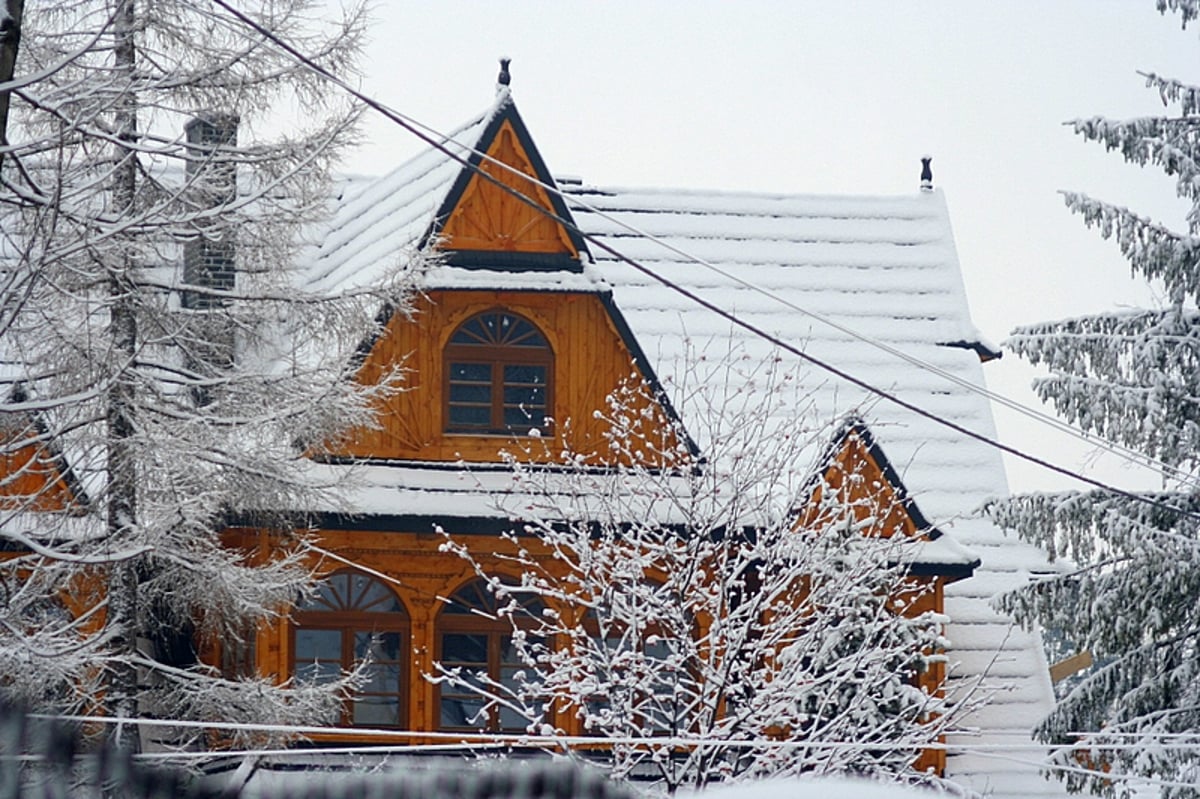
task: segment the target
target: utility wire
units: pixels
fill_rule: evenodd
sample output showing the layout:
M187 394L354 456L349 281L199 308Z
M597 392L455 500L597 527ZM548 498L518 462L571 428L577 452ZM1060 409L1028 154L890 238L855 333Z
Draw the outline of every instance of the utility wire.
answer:
M408 117L355 88L279 37L272 31L223 0L213 0L237 19L293 57L299 63L340 88L462 166L540 213L575 232L587 241L614 258L735 325L810 364L914 414L955 432L1057 474L1071 478L1106 492L1168 512L1200 520L1199 514L1108 484L1103 481L1074 471L975 431L918 406L847 372L822 359L816 357L726 310L624 254L526 195L485 172L448 146L445 139L430 135ZM499 165L532 182L530 177L503 164ZM456 147L474 152L473 148L455 142Z
M1089 435L1052 415L990 390L946 370L799 304L716 265L587 202L580 195L540 181L489 155L453 139L448 135L389 107L388 111L443 142L452 142L458 147L561 198L565 202L614 224L637 237L653 242L664 249L752 291L927 372L1089 445L1180 482L1200 487L1200 478L1185 471L1122 444ZM580 233L590 241L595 240L576 226L558 217L513 189L512 194L542 213Z
M750 738L714 739L684 735L674 736L616 736L610 737L488 732L468 732L420 731L365 727L271 724L265 723L86 715L29 714L31 718L66 721L72 723L127 724L150 727L204 729L250 732L270 732L300 734L353 734L376 739L421 739L468 746L478 743L508 745L523 745L645 743L667 746L701 746L726 745L745 748L760 747L833 749L861 748L863 743L850 741L814 741ZM883 750L930 749L957 753L978 751L1005 752L1036 751L1059 752L1070 747L1032 741L1017 743L949 743L942 741L911 743L878 741L870 743L870 748ZM1143 751L1138 744L1099 746L1082 741L1074 748L1113 751ZM1200 748L1200 744L1192 745L1176 745L1170 749L1189 750ZM311 754L314 749L288 750L295 755ZM212 752L172 753L203 755L221 754L220 749ZM962 731L948 730L947 735L962 735ZM369 751L375 747L362 747Z
M582 200L579 194L568 193L534 180L541 188L556 192L563 199L622 228L638 237L655 243L664 249L682 257L689 263L701 266L749 290L884 352L909 364L1036 421L1135 464L1185 483L1200 487L1200 479L1189 473L1126 446L1090 436L1052 415L1031 407L979 385L820 313L812 310L706 260L690 253L656 235L639 228ZM484 154L480 154L494 164L502 163Z

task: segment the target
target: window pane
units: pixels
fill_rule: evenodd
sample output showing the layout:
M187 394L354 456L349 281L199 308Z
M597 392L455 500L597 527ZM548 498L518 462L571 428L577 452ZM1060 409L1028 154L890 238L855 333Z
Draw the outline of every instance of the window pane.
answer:
M524 406L545 407L545 393L544 388L535 386L516 386L506 385L503 391L504 403L508 406L515 406L520 405Z
M298 608L303 611L341 611L345 610L390 613L406 613L397 596L383 583L377 579L368 575L346 571L333 574L322 581L315 597Z
M394 695L381 696L377 695L360 695L354 700L352 712L352 721L355 725L376 726L395 726L399 724L399 697Z
M358 610L372 612L403 613L404 609L393 591L376 578L361 574L353 574L352 579L352 586L353 607Z
M500 731L507 732L523 732L527 730L530 723L528 719L511 709L502 706L499 711L499 715Z
M401 680L402 668L400 662L388 662L384 663L370 663L365 669L362 691L366 693L399 693L401 686Z
M338 679L342 674L341 661L310 661L297 661L295 670L297 682L319 683L328 682Z
M501 654L500 652L501 663L507 666L512 666L523 667L523 662L519 656L511 636L502 636L501 643ZM534 648L543 644L545 639L539 636L526 635L527 644L527 648Z
M452 383L450 387L450 404L478 404L486 408L490 408L492 390L490 384L476 384Z
M443 692L440 705L441 717L441 726L448 727L486 728L488 724L487 714L483 712L484 702L479 697L460 695L450 695Z
M355 632L355 660L369 659L374 662L395 662L399 661L401 636L399 633L389 633Z
M494 595L488 590L485 581L477 580L463 586L456 591L445 606L443 613L457 615L475 615L475 611L481 611L487 615L493 615L496 611L496 603Z
M295 646L295 659L298 665L301 661L328 660L340 662L341 658L341 632L337 630L301 629L296 629Z
M502 311L491 311L476 316L461 325L451 338L451 343L468 345L495 344L514 346L546 348L548 345L538 330L528 321L515 315Z
M400 665L396 663L388 664L371 664L366 669L361 692L368 694L398 694L401 688L400 679L401 672Z
M473 665L487 666L487 635L449 634L442 635L442 662L446 664Z
M521 433L523 428L544 426L545 420L544 408L527 406L519 407L506 407L504 413L504 423L506 427L513 428L515 432Z
M504 382L506 386L512 384L545 386L547 367L540 365L517 365L509 364L504 366Z
M455 382L468 382L491 383L491 364L485 363L451 363L450 368L450 381Z
M449 422L451 427L470 427L489 428L491 424L491 406L483 407L456 405L451 405L449 409Z

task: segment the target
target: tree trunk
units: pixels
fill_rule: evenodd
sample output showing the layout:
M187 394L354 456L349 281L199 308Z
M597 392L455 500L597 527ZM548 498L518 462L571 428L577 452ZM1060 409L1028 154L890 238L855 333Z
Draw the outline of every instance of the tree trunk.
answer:
M137 349L135 261L126 250L108 267L114 366L118 370L108 390L106 419L108 455L108 531L111 541L128 544L137 524L137 473L134 448L135 422L135 389L130 373ZM138 584L138 564L136 560L113 564L110 569L107 616L113 658L104 700L111 715L121 718L135 718L138 714L138 669L132 658L137 654ZM121 0L114 22L115 43L114 52L116 79L127 83L118 103L115 120L118 142L114 149L113 208L117 216L132 213L136 192L137 162L130 145L137 137L137 96L133 88L135 60L134 31L134 0ZM118 724L113 737L120 746L134 753L141 747L137 725Z
M0 84L11 81L15 73L15 65L19 44L24 0L6 0L6 9L7 15L0 24ZM0 148L7 146L7 122L11 90L0 90ZM2 167L4 153L0 149L0 167Z

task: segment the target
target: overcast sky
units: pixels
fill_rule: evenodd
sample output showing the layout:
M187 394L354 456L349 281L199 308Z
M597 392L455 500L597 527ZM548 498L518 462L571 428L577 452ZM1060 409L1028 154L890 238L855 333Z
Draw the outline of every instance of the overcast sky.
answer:
M431 127L448 130L487 106L493 95L498 56L512 57L513 93L550 170L605 184L807 193L892 194L916 191L922 153L933 154L935 181L947 196L974 320L984 334L999 343L1015 325L1148 302L1152 292L1133 279L1112 242L1104 242L1064 208L1058 189L1081 190L1180 226L1186 206L1174 197L1172 181L1154 169L1141 170L1073 135L1063 121L1081 116L1125 117L1157 113L1163 107L1136 72L1143 69L1200 81L1200 26L1181 31L1177 18L1157 14L1153 0L955 0L905 3L832 1L728 2L391 2L377 2L361 83L366 91ZM1101 476L1131 485L1153 485L1152 478L1088 459L1086 447L1065 442L1007 412L996 413L1002 440L1074 469L1096 468ZM420 142L384 120L371 118L367 125L368 143L346 164L351 171L378 174L420 150ZM1011 355L985 369L991 389L1041 408L1027 386L1034 372ZM1064 478L1007 460L1013 490L1066 487Z

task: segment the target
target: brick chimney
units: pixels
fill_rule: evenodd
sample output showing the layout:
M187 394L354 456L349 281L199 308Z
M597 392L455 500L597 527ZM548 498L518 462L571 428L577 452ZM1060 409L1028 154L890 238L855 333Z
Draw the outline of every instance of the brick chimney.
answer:
M198 208L214 208L235 201L237 194L236 165L226 151L236 147L239 119L236 115L218 112L204 112L191 119L185 126L187 145L186 175L190 194ZM233 289L235 282L235 243L230 239L201 237L186 242L184 249L184 279L187 283L211 289L228 291ZM200 292L185 291L181 299L184 308L201 309L225 306L226 300Z
M195 210L216 209L233 202L237 197L236 161L230 152L237 144L239 116L218 112L203 112L185 123L187 196ZM229 300L200 290L184 290L180 298L181 307L192 314L188 322L191 333L185 356L187 367L201 376L212 378L234 364L235 341L233 328L223 314L211 314L207 312L227 307ZM184 243L183 279L185 283L201 288L219 291L232 291L236 282L236 245L230 233L219 237L201 234ZM201 405L209 404L213 398L208 388L197 386L193 392L196 402Z

